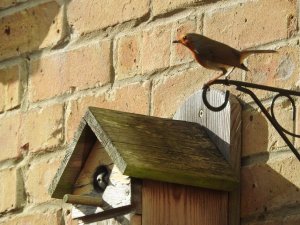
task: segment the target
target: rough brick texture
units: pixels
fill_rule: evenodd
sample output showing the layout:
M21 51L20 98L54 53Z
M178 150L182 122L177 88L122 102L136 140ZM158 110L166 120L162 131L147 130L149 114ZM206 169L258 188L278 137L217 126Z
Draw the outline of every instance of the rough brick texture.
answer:
M142 37L141 33L137 33L137 34L128 35L121 37L118 41L118 49L116 71L116 79L119 80L125 79L133 76L141 72L141 64L140 60L141 56L142 42L141 44Z
M153 4L153 14L156 15L163 14L177 9L182 7L183 8L192 4L193 3L200 3L206 0L168 0L162 1L158 0L154 0L152 4Z
M288 156L280 156L270 161L245 167L242 170L242 182L241 186L242 190L241 199L241 216L244 217L259 213L266 213L274 209L285 206L290 206L298 204L300 195L299 188L299 161L292 155Z
M297 108L296 123L296 134L298 134L299 136L300 132L300 110L299 112L300 108L300 105L298 104ZM295 141L295 144L298 149L300 146L300 140L298 137Z
M20 105L22 92L22 89L20 77L20 68L18 65L14 65L7 68L4 68L0 69L0 94L1 92L0 99L0 112L14 108Z
M52 106L51 106L40 109L31 110L26 114L22 114L22 118L20 132L20 146L22 151L30 150L31 151L36 151L54 147L59 145L63 139L63 104L57 104Z
M1 197L0 206L0 213L14 209L16 209L21 206L23 197L23 187L21 183L22 181L18 175L18 170L11 168L12 169L1 170L0 173L0 181L1 179L0 186L0 199Z
M259 219L263 221L257 222L243 223L246 225L287 225L285 224L292 225L298 225L300 222L300 217L296 215L297 216L293 215L294 216L281 216L280 218L266 219Z
M231 45L234 47L242 49L277 40L283 39L288 37L289 30L288 23L290 17L296 18L296 1L284 0L261 0L259 1L249 1L245 3L238 3L232 7L226 7L214 10L205 14L204 25L204 34L208 36Z
M68 8L68 19L73 30L78 33L87 33L92 31L97 30L120 23L135 19L138 19L146 15L149 11L149 0L131 0L133 1L116 0L106 1L80 0L78 1L70 1Z
M276 151L276 149L286 146L286 143L280 137L278 133L273 126L267 119L262 112L258 112L257 110L251 108L247 110L244 110L242 115L243 123L243 132L242 141L243 145L242 152L243 156L247 156L255 154L267 152L272 151ZM274 113L277 120L281 125L281 126L290 131L293 132L294 128L294 124L292 110L290 102L284 102L276 105L274 109ZM293 137L288 136L289 140L293 143ZM271 113L271 109L269 107L267 112Z
M0 43L6 43L0 45L0 60L14 56L17 56L25 52L28 52L47 47L56 45L65 35L64 26L63 13L60 7L56 1L51 1L51 2L39 5L14 14L5 16L0 19Z
M9 116L2 116L0 120L0 140L1 144L0 157L0 161L4 160L9 159L17 158L20 154L19 153L19 138L18 138L20 134L20 123L21 119L19 113L15 114L17 115Z
M173 76L169 77L165 77L161 79L154 81L153 90L152 94L153 98L152 114L156 116L163 117L170 117L174 114L176 110L184 101L186 99L196 91L202 88L203 83L207 82L210 78L210 74L205 70L201 68L197 67L197 68L184 71Z
M52 148L59 145L63 140L63 105L58 104L53 106L52 106L41 109L32 110L27 113L19 113L15 115L11 116L3 117L0 121L0 139L1 143L0 160L11 159L19 157L21 152L33 151L37 151L45 149Z
M78 225L71 219L70 204L62 204L60 200L52 200L47 191L50 184L64 154L69 147L81 119L89 106L93 106L148 115L171 118L188 97L202 88L205 83L220 73L206 69L196 62L190 50L179 44L171 43L185 33L196 32L226 43L238 49L250 48L278 50L276 54L251 55L244 62L250 71L234 70L230 75L230 79L300 91L300 63L299 0L105 0L0 0L0 216L0 224L16 225L55 224ZM231 87L216 85L211 88L227 90L238 97L243 106L242 123L241 225L300 225L299 163L277 132L249 96ZM287 99L279 98L276 103L275 114L281 125L288 130L300 133L300 99L296 98L297 118L292 121L292 108ZM273 93L254 90L269 112ZM300 152L300 139L289 137L291 141Z
M106 108L123 111L136 113L143 114L148 114L149 102L150 86L149 82L145 82L144 84L136 83L123 87L113 89L106 93L98 96L87 96L81 99L71 102L68 110L69 114L67 120L67 130L66 132L67 136L67 140L69 140L73 137L74 133L78 126L81 119L89 106L99 107Z
M187 33L193 33L197 31L197 17L193 16L178 21L174 24L175 28L173 35L173 40L177 40L183 35ZM178 44L173 44L171 50L172 54L171 55L171 65L177 65L175 64L185 63L193 60L193 55L192 57L191 51L182 45Z
M0 222L1 225L3 224L8 225L38 225L36 224L43 225L60 225L62 224L61 220L62 221L61 211L60 210L55 212L42 213L42 212L31 214L26 215L22 216L13 217L13 218L3 223Z
M251 71L246 73L246 81L248 82L277 87L280 88L290 89L292 88L294 89L298 86L300 86L299 82L299 77L300 69L298 65L300 64L299 53L300 55L300 49L299 45L290 46L282 47L278 49L278 53L274 54L263 54L250 56L247 61L248 67ZM261 98L265 98L270 97L271 93L263 91L258 91L254 92Z
M1 9L14 6L27 1L28 0L2 0L0 3L0 9Z
M154 29L145 30L142 35L143 35L142 48L142 69L143 73L151 72L151 71L167 67L170 61L170 55L171 33L171 26L170 24L166 26L159 26Z
M110 59L111 61L110 52L110 41L104 41L102 42L98 42L73 50L48 56L42 58L38 58L30 62L30 67L29 90L30 101L34 102L59 95L93 87L101 86L110 82L111 68Z
M56 159L51 159L53 160L43 161L34 164L29 167L25 181L26 193L27 191L28 198L28 202L31 203L35 204L48 201L52 199L51 198L48 192L49 185L50 185L53 178L61 162L60 160Z

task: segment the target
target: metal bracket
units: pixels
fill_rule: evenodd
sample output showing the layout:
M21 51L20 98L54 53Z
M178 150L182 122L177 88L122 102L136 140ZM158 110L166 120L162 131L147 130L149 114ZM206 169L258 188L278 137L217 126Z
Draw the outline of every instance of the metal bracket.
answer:
M207 108L212 111L217 112L223 110L226 106L228 102L229 98L229 91L226 91L224 103L217 107L212 106L207 99L207 92L209 91L209 87L215 84L222 84L228 86L232 85L236 86L236 90L243 92L249 95L255 102L259 107L264 114L274 127L285 142L298 159L300 162L300 154L287 137L286 134L296 138L300 138L300 134L295 134L287 130L280 125L275 116L274 111L274 107L276 100L280 97L285 97L291 102L293 110L293 121L296 117L296 108L294 99L290 96L296 96L300 97L300 92L294 91L278 88L262 85L238 81L225 79L221 79L210 83L210 84L204 86L202 95L203 101ZM278 94L272 98L271 111L271 115L263 105L256 95L250 90L248 88L263 90L273 92Z

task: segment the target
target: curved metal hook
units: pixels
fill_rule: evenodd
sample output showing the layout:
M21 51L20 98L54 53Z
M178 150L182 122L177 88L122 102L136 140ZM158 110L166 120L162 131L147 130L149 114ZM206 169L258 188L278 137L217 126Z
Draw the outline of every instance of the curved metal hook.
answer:
M283 132L290 135L291 136L295 137L300 138L300 136L299 134L295 134L289 131L282 127L276 118L274 111L275 101L276 103L277 98L281 97L285 97L288 98L292 105L293 112L293 120L295 120L296 116L296 108L294 99L289 95L280 93L273 98L271 106L271 114L273 118L275 123L281 128Z
M213 106L208 102L207 97L207 91L209 91L209 86L205 85L203 88L202 96L203 102L208 109L212 111L217 112L222 110L226 107L229 100L229 94L230 94L228 90L226 91L225 96L224 103L217 107Z
M232 85L236 86L236 90L240 91L249 95L254 101L262 111L269 121L277 131L282 138L300 162L300 154L287 137L287 134L300 139L300 134L294 134L283 128L278 122L275 116L274 111L274 107L276 100L280 97L284 97L288 98L292 105L293 109L293 120L295 120L296 112L296 108L294 100L291 96L296 96L300 97L300 92L267 86L239 81L229 80L225 80L216 80L204 86L202 96L203 101L206 107L212 111L219 111L223 110L226 106L228 102L229 98L229 91L226 91L224 103L220 106L216 107L210 105L207 99L207 92L210 86L214 84L221 84L229 86ZM271 114L268 111L257 97L249 88L251 88L278 93L273 99L271 106Z

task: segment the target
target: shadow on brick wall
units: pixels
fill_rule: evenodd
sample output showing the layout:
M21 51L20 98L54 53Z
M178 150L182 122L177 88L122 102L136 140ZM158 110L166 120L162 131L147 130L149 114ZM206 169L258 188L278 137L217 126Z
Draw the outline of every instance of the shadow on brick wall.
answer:
M6 99L1 107L1 98L0 99L0 108L11 109L20 105L24 96L24 92L27 88L27 79L30 84L30 78L36 75L39 69L39 60L42 50L54 48L61 45L65 41L68 34L68 30L63 6L54 1L38 4L28 1L17 7L13 7L0 10L0 61L1 65L0 72L1 77L0 82L0 89L3 89L4 93L2 97ZM14 101L12 105L6 104L10 101ZM27 66L26 66L25 61L27 61Z
M275 130L262 113L248 106L243 113L243 145L244 165L242 169L241 184L241 214L243 225L250 224L261 224L258 222L274 221L280 225L285 223L287 215L291 216L293 209L299 207L300 192L299 189L299 178L296 177L300 168L298 160L293 154L289 154L285 152L280 152L272 145L281 144L281 137L277 134ZM270 151L276 152L273 155ZM283 147L286 144L282 143Z
M26 9L19 11L9 13L9 9L7 10L7 14L0 19L0 28L1 32L0 37L0 43L6 43L0 45L0 60L4 60L8 58L31 54L42 49L54 47L62 41L66 34L65 24L62 7L55 1L50 2L33 6L29 5Z

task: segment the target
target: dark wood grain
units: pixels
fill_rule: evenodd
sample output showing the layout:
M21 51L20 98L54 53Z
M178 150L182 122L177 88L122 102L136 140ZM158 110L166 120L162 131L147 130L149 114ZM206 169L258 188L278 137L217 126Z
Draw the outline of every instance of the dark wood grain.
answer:
M73 190L73 185L74 185L79 174L85 162L92 147L95 143L97 139L92 131L84 120L82 120L77 131L75 135L72 143L68 149L62 162L49 188L49 192L52 198L58 198L62 199L65 194L71 194Z
M135 211L135 207L131 205L127 205L129 206L124 206L112 209L90 215L84 216L77 219L84 221L82 222L86 223L90 223L100 221L125 215Z
M100 197L93 197L89 196L77 195L66 194L65 196L64 194L63 201L66 203L77 204L91 206L101 206L102 204L102 198Z
M135 178L144 179L149 179L194 186L226 191L233 190L237 186L239 181L231 165L227 162L211 140L203 127L196 123L159 118L92 107L88 110L80 124L79 128L70 147L67 151L64 159L49 189L52 197L57 198L62 198L66 194L72 194L74 190L74 185L84 166L92 149L95 144L97 139L100 141L101 149L107 152L112 161L119 169L124 174Z
M85 119L119 169L126 175L143 179L152 179L169 182L209 188L221 190L231 190L235 188L238 182L230 166L211 141L207 134L199 124L147 116L91 107L85 117Z
M206 132L222 154L223 156L229 163L233 169L236 177L239 179L240 175L241 145L241 106L237 99L233 96L230 96L228 105L221 112L213 112L206 108L206 107L202 101L202 90L200 90L187 99L177 111L175 114L174 119L183 120L185 121L196 122L202 125L206 128ZM230 225L240 225L240 190L239 185L234 190L228 193L229 197L229 211L228 220ZM224 101L225 93L217 90L210 90L208 97L210 104L214 106L220 106ZM198 114L201 110L201 116Z
M142 224L149 225L164 225L168 224L173 225L228 225L227 220L227 198L228 196L226 192L204 189L181 185L144 180L143 185L143 207Z

